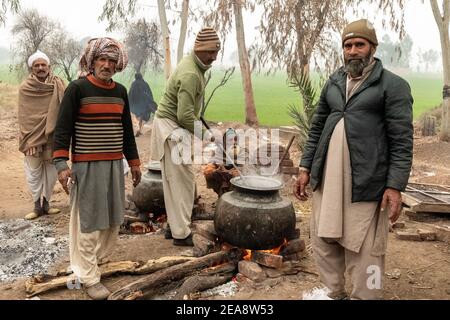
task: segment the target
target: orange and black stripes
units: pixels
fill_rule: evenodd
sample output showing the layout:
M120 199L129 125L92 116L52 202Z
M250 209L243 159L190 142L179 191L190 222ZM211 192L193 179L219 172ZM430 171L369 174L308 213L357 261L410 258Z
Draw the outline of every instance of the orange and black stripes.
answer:
M99 85L89 77L85 79L80 79L71 84L67 90L61 106L61 111L55 133L55 147L54 158L68 158L70 143L72 147L72 162L87 161L120 160L125 155L130 162L139 163L139 159L135 142L126 92L123 86L116 84L107 88ZM72 123L69 129L68 123Z

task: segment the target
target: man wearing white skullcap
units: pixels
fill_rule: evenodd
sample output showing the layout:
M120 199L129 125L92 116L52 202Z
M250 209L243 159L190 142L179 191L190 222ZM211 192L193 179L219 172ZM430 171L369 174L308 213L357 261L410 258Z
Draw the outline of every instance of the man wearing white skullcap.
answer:
M56 166L52 163L53 136L60 105L65 89L65 85L63 81L52 73L50 69L50 60L46 54L38 50L27 60L30 74L20 86L18 104L18 118L20 131L19 142L19 150L25 155L24 164L26 177L34 202L34 210L24 218L31 220L45 214L55 214L61 211L55 208L51 209L49 203L57 178Z

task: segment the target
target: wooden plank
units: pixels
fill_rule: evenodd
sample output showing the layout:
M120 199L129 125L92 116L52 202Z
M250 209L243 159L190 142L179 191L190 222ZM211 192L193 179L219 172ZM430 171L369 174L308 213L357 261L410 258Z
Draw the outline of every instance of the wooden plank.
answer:
M450 193L447 201L447 193L450 189L446 186L441 185L409 183L406 191L402 193L402 199L403 203L407 205L409 209L415 212L432 213L450 213Z
M402 202L408 206L411 207L418 205L420 203L417 199L406 193L402 193Z
M445 204L432 204L424 203L420 203L410 207L411 210L417 212L421 212L425 213L429 212L436 213L450 213L450 206Z
M412 183L408 183L408 186L411 186L417 189L426 188L428 188L427 191L435 191L433 190L428 190L433 188L436 189L438 191L450 192L450 186L445 185L431 184Z
M436 196L430 194L429 191L422 191L414 188L410 186L409 186L406 188L412 191L420 194L430 198L436 201L446 203L446 204L450 204L450 203L446 201L436 197ZM408 193L408 190L407 191Z

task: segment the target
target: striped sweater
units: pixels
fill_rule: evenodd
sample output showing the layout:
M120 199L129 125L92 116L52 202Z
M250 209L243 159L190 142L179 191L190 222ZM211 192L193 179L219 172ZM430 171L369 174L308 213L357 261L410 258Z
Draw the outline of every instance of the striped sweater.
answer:
M54 136L54 159L68 159L71 145L72 162L77 162L111 160L121 160L125 154L130 166L139 166L140 162L134 136L126 88L116 82L107 85L97 80L91 75L86 78L80 79L73 82L67 88L62 102Z

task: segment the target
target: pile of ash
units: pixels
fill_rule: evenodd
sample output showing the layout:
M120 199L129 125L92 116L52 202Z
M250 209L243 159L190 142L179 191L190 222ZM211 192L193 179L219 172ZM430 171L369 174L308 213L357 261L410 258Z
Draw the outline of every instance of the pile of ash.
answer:
M39 223L30 222L20 219L18 220L0 221L0 282L5 282L12 281L19 278L33 276L42 273L46 273L48 269L67 253L68 249L68 239L64 238L56 239L52 226Z

